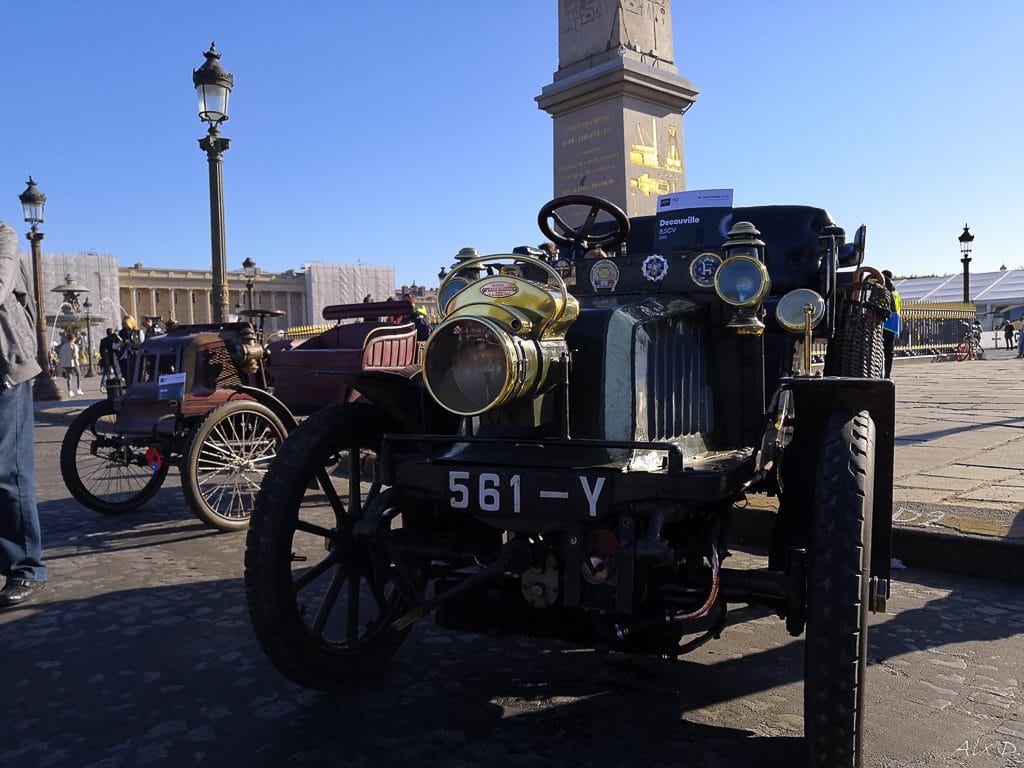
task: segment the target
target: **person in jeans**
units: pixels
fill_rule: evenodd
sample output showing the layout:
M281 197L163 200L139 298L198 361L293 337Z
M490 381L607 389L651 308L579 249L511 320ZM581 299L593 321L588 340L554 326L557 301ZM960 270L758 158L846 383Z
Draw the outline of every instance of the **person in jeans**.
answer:
M41 531L34 487L34 424L31 381L41 370L37 357L37 340L35 328L35 307L28 288L31 283L26 267L17 255L17 235L12 228L0 221L0 562L0 573L6 580L0 592L0 609L17 606L35 597L46 584L47 570L42 561Z

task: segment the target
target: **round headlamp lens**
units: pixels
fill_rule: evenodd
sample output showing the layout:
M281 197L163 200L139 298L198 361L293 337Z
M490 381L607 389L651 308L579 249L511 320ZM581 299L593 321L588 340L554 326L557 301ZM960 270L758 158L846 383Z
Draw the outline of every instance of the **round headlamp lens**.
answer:
M749 256L739 255L727 259L715 274L715 289L720 298L727 303L739 307L753 306L761 302L768 292L770 284L767 271L761 262Z
M477 415L501 403L506 395L512 366L507 337L499 328L476 319L458 318L442 324L433 334L426 349L423 370L427 388L438 403L451 412L463 415Z

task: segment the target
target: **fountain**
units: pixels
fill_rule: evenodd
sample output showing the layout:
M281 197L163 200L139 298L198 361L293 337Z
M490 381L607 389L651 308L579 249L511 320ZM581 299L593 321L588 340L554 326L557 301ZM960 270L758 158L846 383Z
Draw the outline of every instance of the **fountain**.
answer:
M89 293L89 289L77 283L70 273L66 273L64 283L52 288L51 292L61 294L63 299L55 315L46 317L51 328L48 351L52 355L54 349L56 333L59 329L62 334L74 333L79 336L88 326L93 326L101 323L102 319L83 312L78 300L80 294Z

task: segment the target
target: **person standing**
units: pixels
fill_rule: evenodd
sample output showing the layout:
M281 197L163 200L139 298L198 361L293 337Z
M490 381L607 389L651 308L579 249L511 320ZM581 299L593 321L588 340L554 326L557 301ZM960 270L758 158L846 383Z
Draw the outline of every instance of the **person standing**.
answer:
M101 368L101 380L100 385L102 390L106 385L106 382L119 376L116 367L116 356L118 349L118 338L113 328L107 328L105 337L99 342L99 352Z
M0 609L17 606L35 597L47 582L47 570L42 561L41 531L34 487L34 421L32 397L32 380L40 371L35 323L35 307L29 291L30 280L27 269L17 255L17 233L0 220L0 425L0 520L0 572L5 578L5 584L0 591Z
M133 371L134 358L141 341L139 330L135 317L127 314L122 321L122 326L118 334L120 341L120 349L118 353L118 360L124 382L130 382Z
M893 302L892 311L883 326L884 377L891 379L891 372L893 363L895 342L898 338L902 330L901 317L901 298L893 283L891 270L882 270L886 289L890 292Z
M1014 328L1012 323L1007 319L1005 319L1002 328L1004 334L1005 348L1010 350L1013 346Z
M74 333L69 333L57 350L61 368L68 388L68 396L81 395L85 394L81 388L81 381L79 369L79 348L77 344L77 338ZM76 385L72 386L72 377Z

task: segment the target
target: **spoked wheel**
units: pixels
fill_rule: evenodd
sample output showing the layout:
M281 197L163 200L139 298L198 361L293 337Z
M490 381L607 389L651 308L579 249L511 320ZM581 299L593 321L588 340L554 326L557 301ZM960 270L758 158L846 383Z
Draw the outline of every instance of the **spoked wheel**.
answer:
M168 465L164 463L154 472L144 457L149 445L132 441L116 431L113 405L108 401L102 401L87 407L70 425L63 439L60 456L61 473L67 488L74 498L87 507L96 511L113 514L128 512L147 502L160 488L168 472Z
M809 552L807 621L805 655L805 732L811 766L834 768L856 768L860 767L867 644L871 525L874 473L874 424L867 411L834 413L827 422L822 439L813 513L813 542Z
M346 404L328 407L310 417L287 437L257 496L247 541L245 559L245 580L250 619L267 658L289 679L312 690L348 689L380 674L408 634L408 628L397 629L393 622L422 601L426 582L421 570L400 556L388 542L402 524L401 515L387 503L390 495L372 482L372 463L384 433L402 430L370 405ZM372 538L361 529L375 519Z
M210 527L228 531L242 530L248 526L256 494L265 474L287 433L287 429L280 418L267 406L252 400L239 400L226 403L210 413L191 435L185 451L182 475L182 488L186 499L197 517Z

